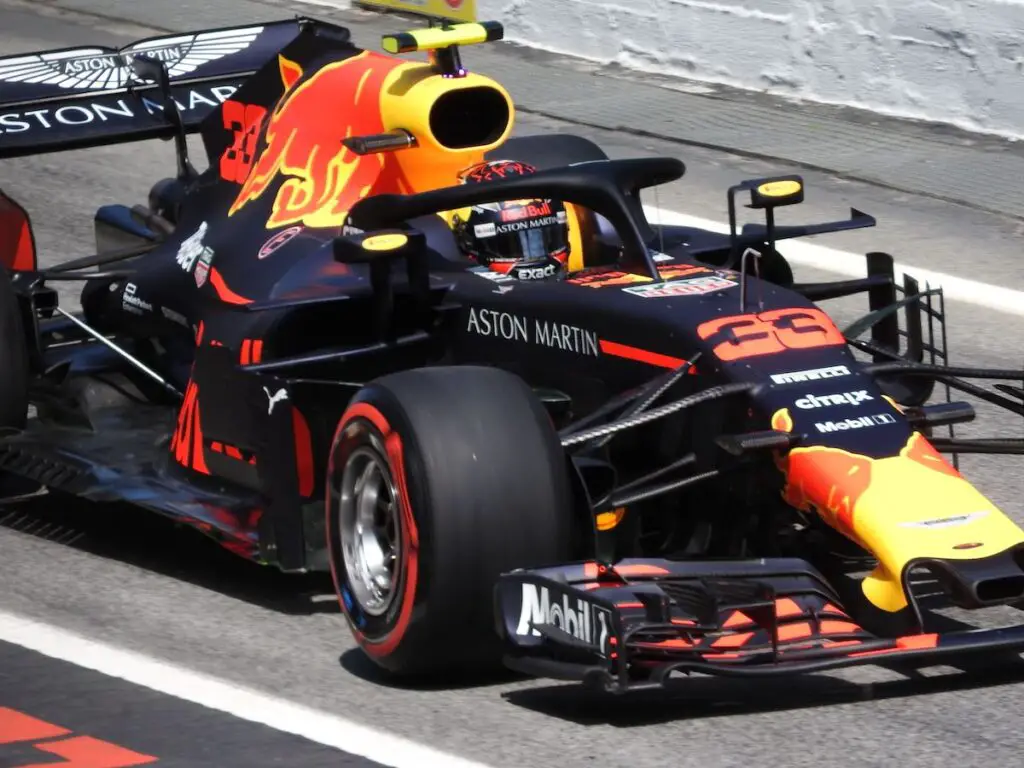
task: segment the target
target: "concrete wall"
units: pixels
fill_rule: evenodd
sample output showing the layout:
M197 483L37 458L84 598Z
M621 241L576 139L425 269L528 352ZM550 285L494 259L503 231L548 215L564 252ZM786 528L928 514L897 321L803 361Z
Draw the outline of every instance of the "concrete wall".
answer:
M948 122L964 128L1018 137L1024 136L1024 0L478 0L478 18L503 20L509 40L626 67L829 103L857 106L888 114Z

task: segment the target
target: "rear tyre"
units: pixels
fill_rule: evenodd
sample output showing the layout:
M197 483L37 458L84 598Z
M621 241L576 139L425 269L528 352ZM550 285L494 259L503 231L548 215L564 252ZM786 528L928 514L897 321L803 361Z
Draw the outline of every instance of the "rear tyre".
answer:
M17 298L8 273L4 268L0 267L0 435L11 429L22 429L26 426L28 409L29 362L23 325Z
M517 568L558 564L570 557L570 489L565 457L545 409L521 379L497 368L461 367L416 369L386 376L362 388L340 420L333 442L327 476L326 524L331 568L342 609L358 644L377 665L398 676L428 676L448 672L479 672L500 667L501 648L494 621L493 592L498 574Z

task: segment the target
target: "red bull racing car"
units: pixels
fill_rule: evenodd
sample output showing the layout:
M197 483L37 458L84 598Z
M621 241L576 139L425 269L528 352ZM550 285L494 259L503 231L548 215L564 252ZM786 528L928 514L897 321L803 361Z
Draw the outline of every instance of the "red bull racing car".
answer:
M498 665L618 691L665 682L675 671L771 676L893 659L1024 648L1024 627L941 633L932 626L923 591L966 609L1017 603L1024 598L1024 532L969 482L943 453L1024 453L1022 440L959 440L950 426L974 418L973 407L948 397L951 388L1024 416L1023 371L953 368L946 359L941 291L895 279L889 254L868 253L863 279L798 284L776 243L875 223L856 209L848 220L803 226L776 224L776 210L804 200L799 176L743 181L728 191L729 235L647 222L642 191L683 177L684 163L672 158L613 160L587 139L566 135L511 136L515 103L502 85L463 66L459 47L501 38L499 23L464 24L386 36L385 55L354 46L346 29L301 19L144 40L125 49L79 48L0 59L0 158L151 138L176 141L178 174L155 185L147 205L104 205L95 213L97 255L41 266L27 212L0 194L0 475L6 494L40 487L100 503L147 508L199 529L240 555L291 572L330 571L351 630L365 653L387 671L406 676ZM549 201L564 203L568 258L559 276L488 269L463 254L449 214L463 209L508 212L510 225L550 213ZM870 314L841 330L820 303L866 293ZM459 184L463 169L499 158L534 172ZM197 173L188 155L187 133L203 138L209 167ZM80 308L61 306L54 285L82 283ZM740 224L737 203L746 203L764 222ZM499 224L480 225L479 237L497 236Z

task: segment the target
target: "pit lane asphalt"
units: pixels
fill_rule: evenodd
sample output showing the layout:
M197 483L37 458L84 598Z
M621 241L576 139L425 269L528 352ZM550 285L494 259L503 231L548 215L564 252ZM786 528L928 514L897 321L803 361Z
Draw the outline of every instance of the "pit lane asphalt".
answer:
M21 507L11 507L5 525L23 529L29 520L63 524L80 533L69 545L0 526L0 609L60 626L353 719L493 766L558 765L571 768L600 764L653 768L668 765L904 765L911 766L1016 764L1021 748L1019 705L1024 688L1024 664L969 676L958 673L910 681L876 667L780 685L694 680L677 698L645 697L629 702L587 701L566 685L507 678L440 690L405 690L388 686L375 677L355 652L333 602L313 599L328 589L324 580L283 576L239 561L194 536L172 533L144 514L115 527L70 502L33 501L34 516L22 520ZM880 216L878 229L820 240L848 250L887 249L906 262L1023 290L1022 240L1017 221L807 171L809 202L786 218L838 218L850 204ZM171 145L156 143L7 161L0 168L0 184L36 213L39 246L52 262L90 252L92 212L99 203L141 201L153 180L174 170ZM614 156L661 153L683 157L690 174L651 201L661 207L721 220L726 186L742 178L791 171L789 166L596 130L571 129L596 139ZM128 15L121 21L57 14L60 4L88 10L89 2L27 4L0 0L0 51L12 52L74 44L118 42L145 33ZM1019 366L1024 356L1024 318L1000 315L976 305L950 303L950 345L956 364ZM1023 524L1021 460L968 458L961 465L975 483ZM201 4L137 2L151 16L167 13L165 28L181 28L182 8L194 14L190 28L208 24ZM964 435L979 436L994 429L1022 435L1024 424L982 408L979 426L962 429ZM569 130L555 121L520 115L518 131ZM853 319L860 305L855 299L831 303L841 323ZM353 25L357 42L375 46L379 24ZM800 268L799 280L829 279L825 273ZM216 4L216 14L229 15L239 0ZM260 18L279 16L271 7Z
M291 768L383 768L378 764L356 756L342 755L333 748L136 685L11 644L0 642L0 766L36 766L59 755L73 765L109 768L148 765L160 768L193 768L216 765L220 768L251 768L255 766L287 765Z

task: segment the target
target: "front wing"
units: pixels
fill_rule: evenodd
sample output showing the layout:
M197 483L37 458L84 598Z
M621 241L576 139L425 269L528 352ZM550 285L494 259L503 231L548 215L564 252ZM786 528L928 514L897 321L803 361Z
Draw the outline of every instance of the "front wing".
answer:
M675 672L757 677L819 672L844 667L910 658L927 662L949 656L1024 649L1024 626L880 638L860 628L842 608L839 599L822 575L803 559L696 561L634 559L621 561L612 568L589 563L503 574L495 589L497 629L508 648L504 663L514 670L541 677L580 681L612 693L665 684Z

